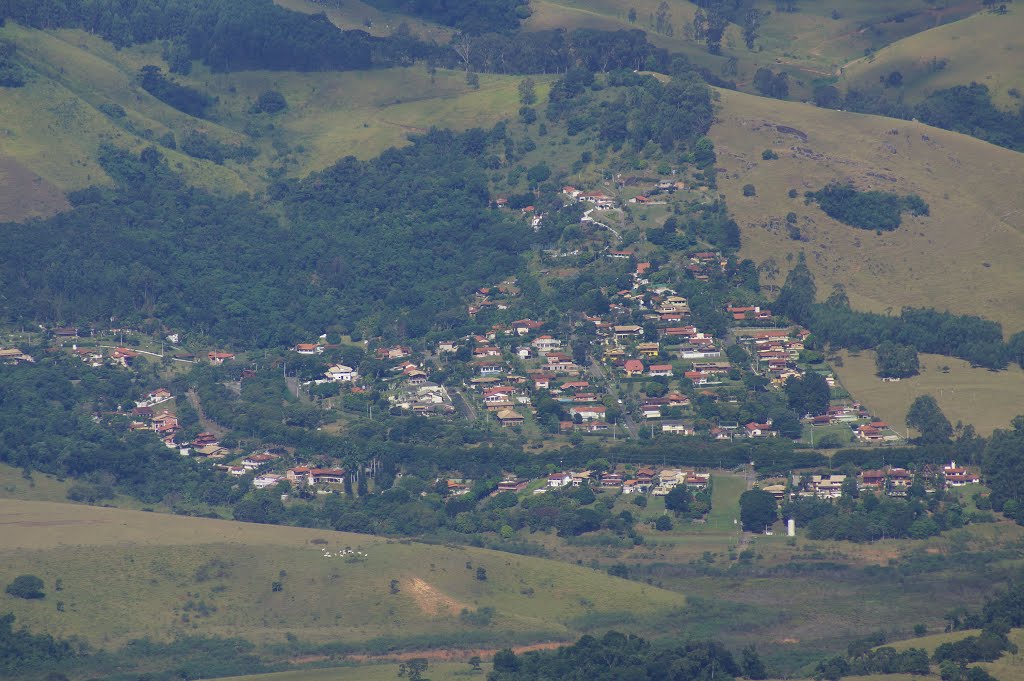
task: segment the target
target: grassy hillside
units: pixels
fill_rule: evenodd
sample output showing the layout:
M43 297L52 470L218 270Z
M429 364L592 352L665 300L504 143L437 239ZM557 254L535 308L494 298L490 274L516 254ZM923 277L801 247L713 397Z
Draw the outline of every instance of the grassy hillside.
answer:
M260 642L282 642L289 632L304 641L340 641L380 652L396 647L450 647L452 640L469 647L573 639L594 622L613 622L624 613L644 614L654 632L666 615L684 606L685 596L564 563L481 550L416 544L345 533L246 524L124 510L0 499L5 540L0 552L5 582L27 572L43 578L49 595L41 601L21 601L8 597L4 604L28 627L62 636L80 635L96 645L116 645L138 635L165 638L181 633L241 636ZM494 608L490 623L465 620L461 611ZM365 555L338 555L348 547ZM487 579L479 580L477 568L484 568ZM54 591L55 580L62 580L62 591Z
M922 374L896 382L884 382L875 375L874 352L866 351L853 356L843 352L843 366L835 368L843 386L877 415L903 430L905 416L914 399L922 394L929 394L935 397L946 416L954 424L958 421L973 425L980 434L988 435L996 428L1008 428L1010 421L1022 411L1019 399L1023 372L1014 364L1005 371L994 372L979 368L971 368L966 361L935 355L920 354Z
M743 232L743 255L761 263L774 258L781 273L763 283L781 287L792 255L803 249L818 282L819 295L825 297L835 281L845 284L855 307L882 312L908 306L932 306L961 313L972 313L1000 321L1009 332L1024 329L1024 294L1019 285L1019 260L1024 248L1024 196L1007 190L1024 171L1024 155L957 134L912 122L820 109L813 106L721 91L721 110L711 134L718 150L720 187ZM904 217L903 225L895 232L877 233L843 225L825 215L816 205L805 206L802 193L818 189L830 181L851 181L860 188L919 194L930 206L930 217ZM802 241L793 241L786 228L786 215L795 212ZM780 158L762 161L762 151L772 148ZM743 197L742 187L754 184L757 196Z
M877 52L847 65L844 82L850 86L877 86L880 79L897 70L903 75L903 86L898 92L909 102L919 101L935 90L976 81L987 85L996 104L1005 107L1020 108L1021 100L1010 95L1010 89L1024 90L1024 8L1009 3L1006 15L979 13L959 21L934 28L905 38L885 47ZM942 69L938 68L938 61L946 61Z
M31 68L31 79L24 88L6 89L0 101L0 189L0 220L49 214L67 206L61 193L109 180L95 161L98 146L105 141L139 150L170 131L179 140L195 129L224 144L246 144L260 152L252 162L217 165L163 147L164 153L197 185L218 191L261 191L267 184L271 167L297 177L324 168L345 155L371 159L387 147L407 144L407 135L438 126L461 129L477 126L488 127L518 111L517 77L481 75L479 90L467 86L464 73L440 70L431 75L425 66L338 73L249 72L217 75L198 65L190 76L174 78L218 98L208 119L195 119L156 100L136 83L136 73L146 63L166 67L157 44L115 50L111 44L81 31L41 32L9 23L0 30L0 38L17 44L21 60ZM289 109L273 117L250 114L252 103L267 89L285 94ZM538 78L538 96L545 97L548 78ZM116 118L102 112L120 106L125 116Z

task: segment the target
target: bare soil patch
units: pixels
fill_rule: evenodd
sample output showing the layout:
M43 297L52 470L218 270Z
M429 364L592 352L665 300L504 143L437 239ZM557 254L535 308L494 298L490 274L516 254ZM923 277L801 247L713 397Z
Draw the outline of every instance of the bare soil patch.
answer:
M71 207L60 189L13 159L0 156L0 221L22 221L29 218L50 216Z

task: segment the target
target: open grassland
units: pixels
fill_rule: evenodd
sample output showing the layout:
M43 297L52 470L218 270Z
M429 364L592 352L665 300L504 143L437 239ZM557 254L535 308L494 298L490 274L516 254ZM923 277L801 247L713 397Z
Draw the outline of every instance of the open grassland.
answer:
M81 32L63 31L53 34L23 28L9 22L0 32L0 37L17 44L19 57L33 70L29 81L23 88L6 89L0 101L0 118L4 123L0 138L0 158L12 159L50 184L64 191L107 182L108 178L96 162L97 149L103 141L134 149L151 143L148 138L173 130L180 133L192 128L202 128L224 142L240 141L242 136L209 122L192 119L161 103L136 85L131 55L118 53L120 62L110 61L96 51L114 53L113 47ZM170 161L184 171L194 184L215 189L241 190L245 186L242 168L231 169L165 149ZM103 113L99 107L119 104L126 112L124 118L116 119Z
M810 105L756 97L730 91L719 91L722 106L711 134L719 154L721 188L743 232L742 255L761 263L773 259L782 272L762 283L780 287L797 251L805 251L822 297L827 296L833 283L844 283L856 308L882 312L907 306L932 307L983 316L1001 322L1009 333L1024 328L1024 292L1019 284L1019 262L1024 249L1024 194L1009 190L1024 173L1024 155L968 137L912 122L821 109ZM901 194L918 193L930 206L930 217L905 216L900 229L882 233L849 227L829 218L815 205L804 205L803 193L834 181L852 181L859 189L877 189ZM801 240L793 240L786 230L786 215L795 212ZM760 155L766 149L773 149L780 158L766 162ZM742 186L754 184L757 196L743 197Z
M372 651L417 647L450 647L453 639L468 647L505 645L543 640L572 640L595 622L613 622L628 613L645 613L641 628L655 631L670 613L685 606L685 596L565 563L480 550L416 544L359 535L41 502L0 500L0 518L4 539L0 554L6 579L19 574L37 574L47 585L49 596L41 601L8 601L7 606L29 628L62 636L78 635L97 645L116 645L142 635L160 639L187 633L245 637L258 642L283 642L287 633L310 642L340 641ZM461 612L493 607L490 623L466 621ZM346 547L366 554L342 555ZM61 592L52 591L57 579L63 580ZM478 579L477 568L485 568L486 579Z
M989 435L995 428L1009 428L1010 421L1024 411L1024 371L1012 364L1007 370L996 372L980 368L973 368L965 361L939 355L919 354L922 371L920 375L894 382L884 382L875 375L875 356L873 351L866 351L855 355L842 352L843 366L835 368L840 380L856 399L863 402L875 415L896 426L901 433L906 433L905 416L912 402L923 393L933 395L949 421L973 425L980 434Z
M25 477L20 469L4 464L0 464L0 498L58 502L66 500L66 491L71 483L58 481L55 477L38 472L31 472L29 476Z
M298 670L294 671L223 678L222 681L394 681L399 678L399 663L371 664L323 669ZM462 679L484 679L491 668L490 664L482 664L482 671L474 672L466 662L430 662L426 674L432 681L458 681Z
M1010 89L1024 90L1024 8L1009 3L1005 15L984 12L910 36L889 45L875 53L847 65L843 83L849 86L878 87L879 80L898 70L903 75L903 86L898 93L908 102L919 101L935 90L975 82L987 85L997 105L1018 109L1022 102L1008 93ZM946 63L938 69L938 61Z

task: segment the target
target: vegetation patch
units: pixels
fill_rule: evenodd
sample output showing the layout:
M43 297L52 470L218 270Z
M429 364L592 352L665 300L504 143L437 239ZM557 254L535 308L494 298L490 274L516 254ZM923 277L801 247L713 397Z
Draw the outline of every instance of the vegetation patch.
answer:
M893 231L900 226L902 212L910 212L913 216L929 215L929 206L916 194L901 196L893 193L874 190L860 191L849 185L831 183L818 191L805 193L805 203L816 202L826 214L842 223L863 229Z

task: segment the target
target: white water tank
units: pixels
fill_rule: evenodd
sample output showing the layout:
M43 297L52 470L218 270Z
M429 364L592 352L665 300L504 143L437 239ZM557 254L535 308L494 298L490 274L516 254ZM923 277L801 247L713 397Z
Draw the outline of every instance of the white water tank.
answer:
M795 518L789 518L787 524L787 537L795 537Z

